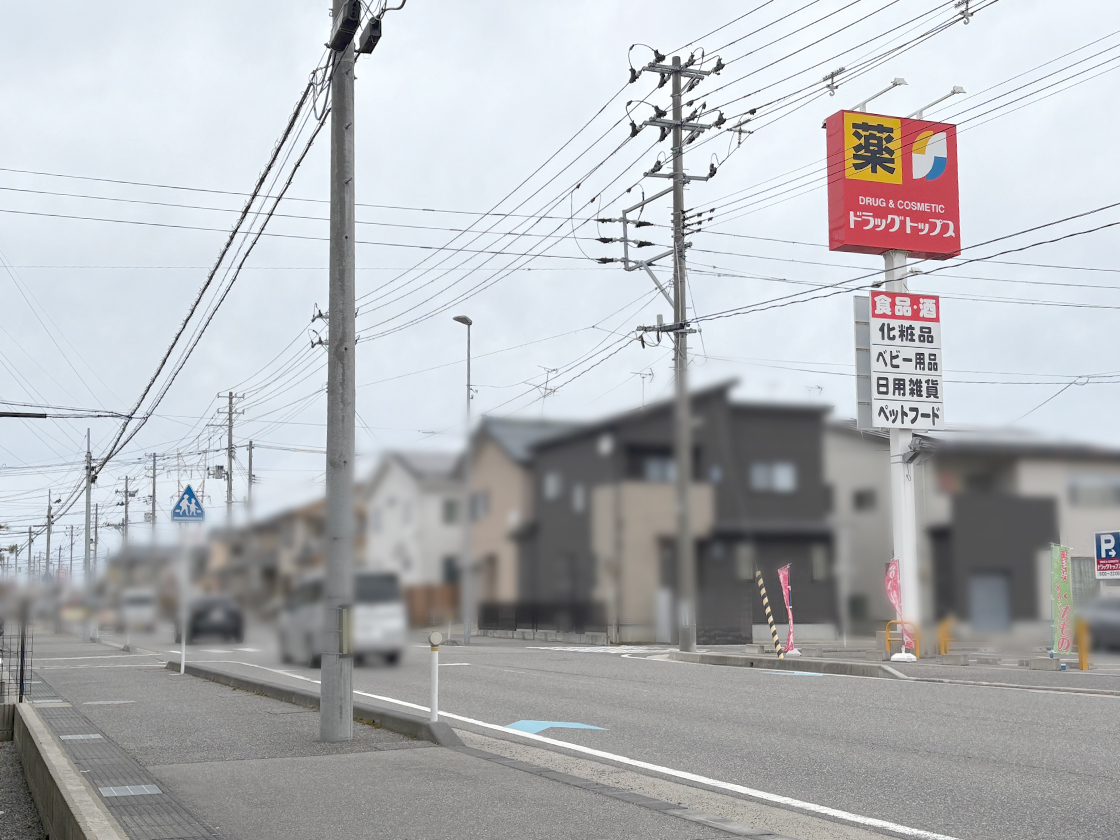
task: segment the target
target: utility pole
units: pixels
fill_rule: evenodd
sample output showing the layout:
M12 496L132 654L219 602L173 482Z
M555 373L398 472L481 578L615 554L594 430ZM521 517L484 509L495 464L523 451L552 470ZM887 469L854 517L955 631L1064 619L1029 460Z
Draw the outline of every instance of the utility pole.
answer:
M122 525L122 553L127 551L128 545L129 506L129 478L126 474L124 481L125 482L124 497L124 515Z
M321 662L320 740L327 742L351 741L353 717L352 676L353 663L347 635L353 586L354 520L353 486L355 435L355 164L354 51L350 46L361 17L361 4L343 0L334 0L332 30L330 212L327 419L326 450L325 594L324 640Z
M53 511L50 491L48 491L48 502L46 522L46 546L45 569L46 573L49 574L49 567L51 552L51 541L52 519Z
M911 474L914 469L912 448L913 432L909 429L891 427L889 431L892 508L892 525L894 552L899 562L899 582L902 618L916 626L920 623L920 591L919 587L915 484ZM908 253L902 250L892 250L884 253L885 288L888 292L908 293L907 270L906 266ZM913 658L903 649L899 658Z
M226 523L227 529L232 529L233 503L233 465L234 455L233 432L233 402L234 396L232 390L228 393L227 416L227 466Z
M32 564L32 553L33 530L30 525L28 528L28 545L27 564L26 577L29 585L33 579Z
M156 501L157 497L157 457L156 453L152 453L152 473L151 496L151 532L153 546L156 541L156 529L157 521L156 517L157 509Z
M251 439L248 443L247 468L248 473L247 480L247 490L246 509L247 519L252 520L252 491L254 479L253 472L253 442Z
M90 433L87 428L87 447L85 465L85 498L84 521L84 551L83 582L86 598L86 606L89 616L83 628L83 640L90 640L94 635L93 630L94 620L92 614L93 606L91 568L91 542L92 538L91 523L91 501L92 463L90 447Z
M711 70L702 70L696 63L695 52L683 65L679 56L674 56L669 64L664 64L665 56L654 49L654 60L639 71L631 69L631 83L644 72L658 74L662 84L671 80L671 110L669 114L654 105L654 117L646 120L641 126L631 123L632 137L647 126L658 126L662 139L671 136L672 173L661 173L662 163L655 164L645 176L671 179L672 185L624 211L618 220L623 224L624 268L628 271L643 269L672 306L673 324L663 324L659 315L657 326L639 327L639 332L669 333L673 336L675 392L673 444L676 473L675 479L676 547L678 579L678 642L681 651L694 651L696 646L696 567L690 492L693 474L692 418L688 384L688 333L693 332L688 319L686 258L686 230L690 225L684 205L684 188L689 181L707 181L716 174L716 166L712 163L706 176L688 176L684 170L684 148L707 130L721 126L725 121L722 112L711 125L696 122L703 110L702 104L687 117L683 116L682 95L692 90L709 75L719 73L724 63L717 57ZM646 260L630 259L630 247L645 247L653 243L630 240L629 225L639 227L649 222L631 221L627 215L670 193L672 197L673 246L670 250ZM650 268L654 262L672 256L672 296ZM687 80L682 91L682 78Z
M462 497L463 519L463 552L459 585L460 589L460 610L463 623L463 645L470 645L473 617L473 578L474 570L471 545L471 529L473 521L470 490L471 474L471 403L472 397L471 374L471 328L473 321L467 315L454 316L453 320L466 326L467 336L465 431L465 442L462 479L463 485Z
M68 584L72 586L73 580L73 564L74 526L70 524L69 528L70 542L70 552L68 575Z
M675 380L675 405L674 444L676 467L676 482L679 636L680 651L694 651L696 646L695 585L696 580L695 559L690 504L690 486L692 478L692 438L690 405L687 380L688 354L687 330L682 328L675 332L674 364ZM684 232L684 181L680 57L672 57L672 92L673 224L674 321L683 326L687 321L687 309Z

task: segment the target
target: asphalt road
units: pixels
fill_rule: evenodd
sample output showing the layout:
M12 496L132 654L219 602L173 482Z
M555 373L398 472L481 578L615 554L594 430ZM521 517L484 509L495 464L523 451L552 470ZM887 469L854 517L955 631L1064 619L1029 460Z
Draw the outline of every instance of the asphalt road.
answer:
M668 767L965 840L1068 837L1111 839L1117 837L1117 793L1120 789L1120 698L688 665L649 658L656 650L602 652L558 649L565 646L482 639L470 647L441 648L440 709L502 726L523 720L570 722L602 727L598 730L548 728L543 735ZM428 650L418 643L397 667L375 666L355 669L354 689L425 705L428 698ZM259 627L239 646L203 642L188 649L188 659L244 662L318 679L317 670L279 664L271 631ZM169 637L134 640L151 650L170 651Z

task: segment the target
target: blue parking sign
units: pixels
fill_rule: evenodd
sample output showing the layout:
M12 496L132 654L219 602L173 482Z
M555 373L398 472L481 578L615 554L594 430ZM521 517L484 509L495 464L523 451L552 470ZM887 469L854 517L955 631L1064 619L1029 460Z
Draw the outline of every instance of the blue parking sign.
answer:
M1120 532L1100 532L1095 534L1095 578L1100 579L1120 578Z

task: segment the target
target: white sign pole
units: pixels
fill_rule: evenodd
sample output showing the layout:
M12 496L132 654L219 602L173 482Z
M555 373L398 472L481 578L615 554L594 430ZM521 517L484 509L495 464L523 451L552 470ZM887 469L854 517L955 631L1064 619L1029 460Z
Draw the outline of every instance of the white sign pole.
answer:
M911 448L914 433L908 429L893 427L889 429L891 477L893 541L895 555L899 561L899 579L902 610L902 620L917 626L920 621L920 605L915 487ZM886 290L890 292L905 293L909 291L906 276L907 251L893 250L884 254ZM911 662L916 657L904 650L891 659Z
M188 537L188 527L199 528L204 520L204 511L189 484L182 493L171 512L172 521L179 524L179 541L181 554L180 571L179 623L180 643L180 675L185 674L186 651L189 620L189 598L190 576L189 571L190 545L191 541ZM196 534L198 530L193 530L190 534Z
M188 600L189 562L189 554L186 543L186 523L179 523L179 538L181 558L180 567L179 623L181 648L180 675L185 674L186 644L188 609L187 604Z

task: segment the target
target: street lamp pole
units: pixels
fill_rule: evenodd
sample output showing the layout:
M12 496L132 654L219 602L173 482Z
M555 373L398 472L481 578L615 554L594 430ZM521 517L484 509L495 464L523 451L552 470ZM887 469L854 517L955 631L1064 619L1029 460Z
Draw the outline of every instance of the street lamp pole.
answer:
M463 645L469 645L471 640L471 631L473 599L473 569L470 534L471 528L470 491L471 465L471 327L473 322L467 315L455 316L453 320L466 326L467 330L466 385L465 446L463 464L463 490L462 494L463 528L463 546L460 577L460 610L463 622Z

